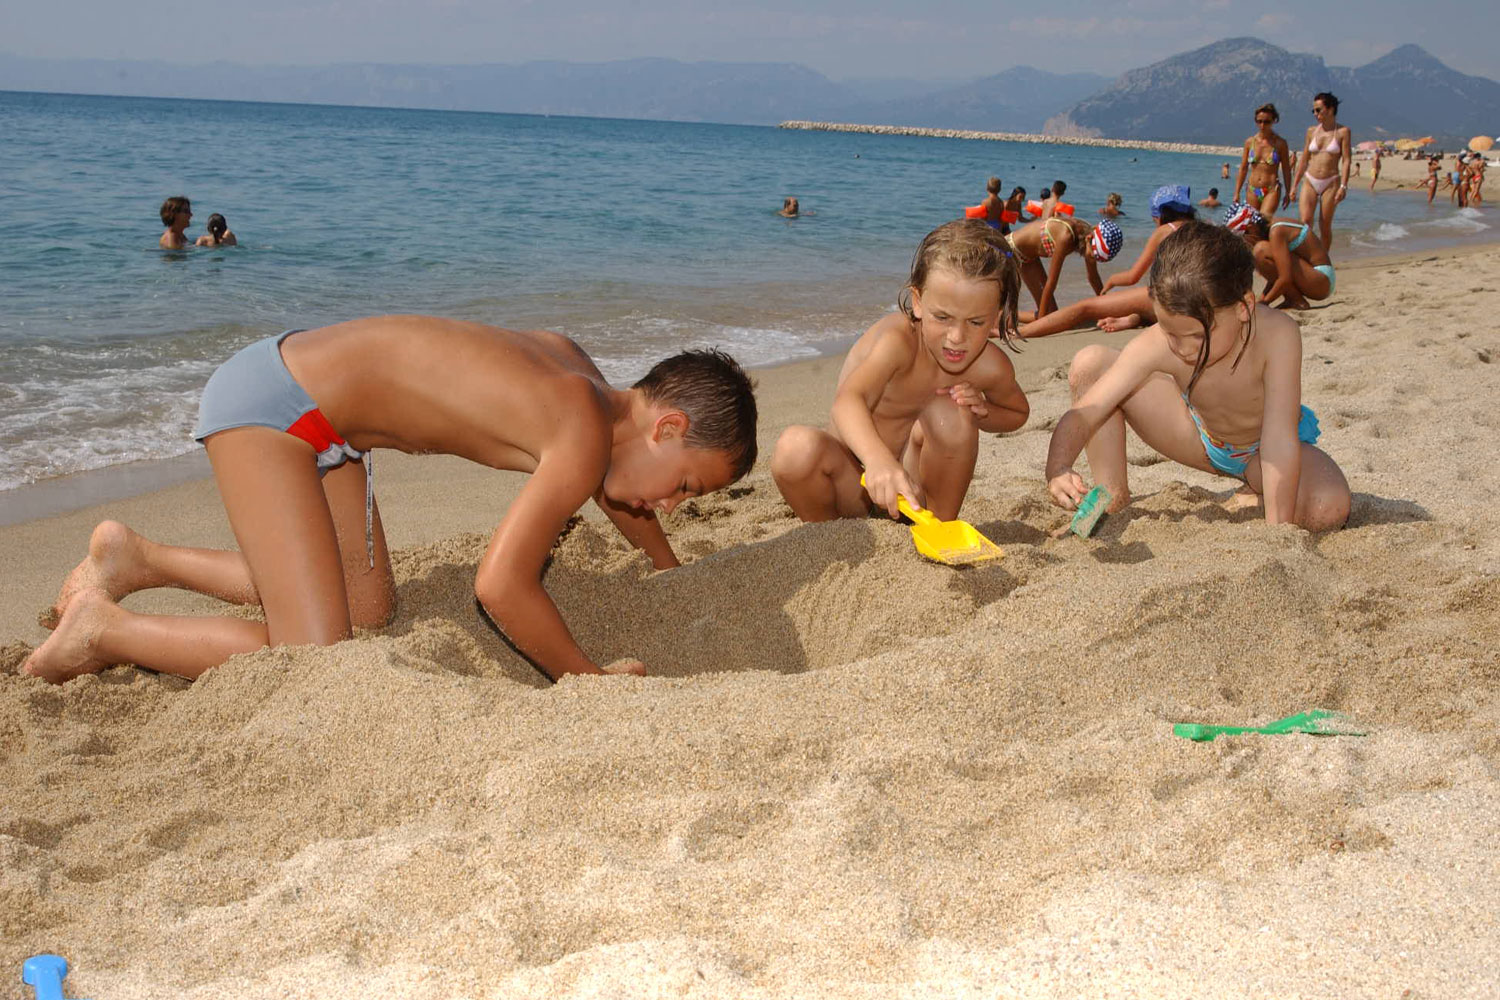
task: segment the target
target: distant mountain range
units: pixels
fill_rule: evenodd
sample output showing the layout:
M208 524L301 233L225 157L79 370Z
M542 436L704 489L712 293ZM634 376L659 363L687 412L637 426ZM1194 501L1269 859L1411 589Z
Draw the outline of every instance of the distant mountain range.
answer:
M1293 53L1255 38L1231 38L1123 74L1106 89L1083 100L1045 123L1049 133L1236 143L1253 132L1252 110L1264 102L1275 103L1282 116L1281 130L1296 147L1304 127L1314 124L1308 111L1313 95L1328 90L1340 99L1339 122L1350 126L1358 139L1432 135L1451 148L1477 134L1493 135L1500 126L1500 82L1455 72L1417 45L1404 45L1360 68L1328 67L1319 56Z
M1331 89L1344 102L1339 117L1362 138L1433 133L1448 144L1500 129L1500 83L1455 72L1415 45L1406 45L1358 69L1329 67L1316 55L1296 54L1256 39L1234 37L1110 79L1090 73L1056 74L1022 66L971 82L942 85L891 79L832 80L802 65L786 63L683 62L669 59L636 59L604 63L542 62L456 66L351 64L305 67L188 66L149 61L43 60L0 53L0 89L98 94L417 108L758 124L798 119L1236 144L1253 130L1252 109L1273 100L1283 112L1283 129L1295 144L1313 93Z

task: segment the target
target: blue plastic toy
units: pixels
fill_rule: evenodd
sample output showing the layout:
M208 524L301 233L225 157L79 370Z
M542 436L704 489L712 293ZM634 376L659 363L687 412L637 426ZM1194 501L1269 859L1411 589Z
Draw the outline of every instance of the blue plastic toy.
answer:
M34 987L36 1000L63 1000L64 996L62 982L68 971L68 963L62 956L51 954L40 954L27 959L23 962L22 977L23 984Z

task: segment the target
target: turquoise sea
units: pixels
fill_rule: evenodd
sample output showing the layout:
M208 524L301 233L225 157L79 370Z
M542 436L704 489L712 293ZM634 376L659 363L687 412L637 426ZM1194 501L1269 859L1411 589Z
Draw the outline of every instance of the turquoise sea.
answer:
M1127 245L1116 267L1128 265L1149 227L1148 194L1162 182L1190 183L1197 197L1218 186L1220 157L1116 149L793 131L761 127L341 107L0 93L0 493L69 474L188 453L198 394L213 368L244 344L272 332L383 312L429 312L511 326L556 328L580 341L612 379L630 380L661 355L686 346L720 345L751 366L837 351L893 304L920 236L979 200L989 174L1036 192L1059 177L1069 182L1068 199L1090 215L1112 190L1125 195ZM1427 205L1419 197L1355 191L1339 212L1335 257L1422 249L1486 237L1492 214ZM195 238L212 212L223 213L241 241L236 249L157 250L160 201L175 193L193 199ZM792 221L774 215L788 193L814 214ZM1082 290L1082 268L1065 275L1064 302Z

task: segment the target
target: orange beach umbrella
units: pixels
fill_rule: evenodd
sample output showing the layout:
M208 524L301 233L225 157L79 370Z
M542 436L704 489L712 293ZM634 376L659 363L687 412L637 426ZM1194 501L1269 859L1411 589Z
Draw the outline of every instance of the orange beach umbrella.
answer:
M1470 150L1478 152L1484 152L1490 150L1494 144L1494 138L1487 136L1476 136L1470 140L1468 145Z

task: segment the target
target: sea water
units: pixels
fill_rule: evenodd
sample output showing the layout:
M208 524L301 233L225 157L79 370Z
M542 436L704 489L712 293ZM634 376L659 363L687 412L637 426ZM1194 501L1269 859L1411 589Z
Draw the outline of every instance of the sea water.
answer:
M189 453L198 396L211 371L241 346L270 333L387 312L420 312L567 333L593 355L609 378L626 384L663 355L691 346L721 346L752 367L838 351L893 304L921 235L980 199L990 174L1035 194L1059 177L1068 181L1067 199L1090 219L1111 190L1125 195L1126 250L1104 273L1129 264L1149 230L1148 194L1161 183L1188 183L1196 196L1233 187L1218 176L1222 157L1086 147L798 131L710 124L0 92L0 492L81 471ZM1357 183L1339 214L1335 254L1404 251L1483 237L1490 215L1394 194L1372 199ZM159 204L175 193L192 198L194 238L214 211L226 215L238 248L159 251ZM1066 270L1061 300L1087 293L1076 260ZM775 214L786 195L798 196L806 216L790 221Z

